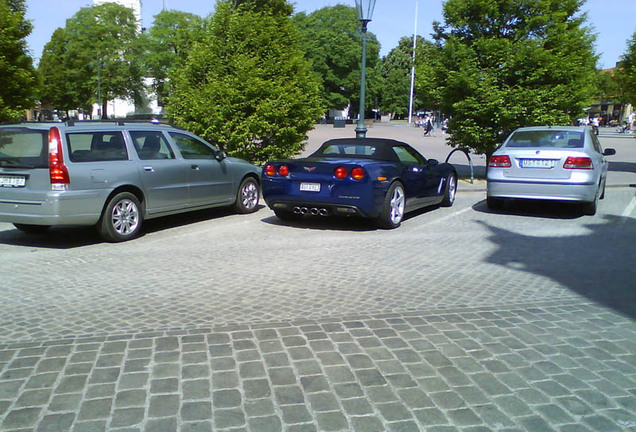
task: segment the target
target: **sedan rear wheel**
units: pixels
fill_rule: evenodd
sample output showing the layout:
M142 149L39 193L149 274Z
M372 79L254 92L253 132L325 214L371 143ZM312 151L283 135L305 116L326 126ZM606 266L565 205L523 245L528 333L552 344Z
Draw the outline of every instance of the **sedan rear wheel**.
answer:
M106 241L113 242L120 242L132 239L140 232L142 222L142 218L140 210L140 202L134 194L127 192L122 192L113 197L108 203L97 226L99 233Z
M260 195L260 190L258 182L253 177L247 177L242 182L238 190L236 202L234 206L235 212L244 214L251 213L257 211Z
M389 187L383 206L381 213L377 221L378 225L383 228L390 229L399 227L404 216L405 204L405 196L404 189L401 183L395 182Z

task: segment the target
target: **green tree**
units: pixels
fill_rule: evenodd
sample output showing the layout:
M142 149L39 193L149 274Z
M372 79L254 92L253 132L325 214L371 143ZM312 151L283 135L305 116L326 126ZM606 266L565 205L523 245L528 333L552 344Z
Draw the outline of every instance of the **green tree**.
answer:
M301 150L306 134L323 111L319 94L319 85L309 63L303 57L297 31L290 18L293 8L284 0L265 0L239 1L219 0L216 5L216 11L207 24L203 42L195 43L187 59L181 67L172 69L169 82L171 91L166 110L174 122L219 145L230 154L257 162L293 155Z
M627 41L627 47L622 60L617 68L616 75L617 83L624 95L625 100L624 101L636 106L636 31L630 40Z
M148 32L142 35L145 50L144 59L144 66L145 74L154 79L152 86L157 95L159 105L164 105L167 94L166 82L171 68L183 64L193 44L202 37L204 19L196 15L178 11L162 11L154 17L154 22Z
M67 111L81 106L76 102L80 99L74 94L73 83L66 76L68 72L64 66L65 59L67 48L67 39L66 32L63 28L59 28L54 31L50 41L44 47L38 67L38 71L43 80L40 91L40 102L44 105ZM85 104L87 108L91 104Z
M382 60L380 68L382 77L384 81L384 90L381 97L380 109L384 112L388 112L396 116L402 117L408 114L410 99L411 76L413 64L413 39L410 37L404 37L400 39L397 47L390 51L388 55ZM416 46L423 43L423 39L418 36ZM414 103L414 107L420 106L420 102L415 98Z
M596 58L593 51L594 36L585 24L586 17L580 10L584 0L448 0L444 5L445 24L434 23L435 38L440 47L438 79L445 75L438 83L443 111L453 116L449 126L451 146L467 146L478 153L490 154L509 132L520 126L546 124L569 124L580 115L595 93Z
M63 105L65 109L91 106L93 102L102 99L102 116L107 117L107 102L115 98L132 98L137 102L143 87L141 61L142 52L137 33L137 24L132 10L114 3L107 3L100 5L83 8L67 21L63 31L54 33L53 38L45 48L41 60L44 64L41 70L46 97L53 103ZM61 86L66 96L50 89L56 85Z
M299 13L294 16L294 20L300 31L302 43L302 48L306 56L312 63L313 69L320 77L322 81L322 89L321 94L326 109L344 109L350 104L354 111L358 109L360 93L360 77L361 43L359 23L355 8L343 5L337 5L320 9L308 15L304 13ZM367 101L379 101L382 90L382 81L380 73L376 69L380 62L379 52L380 46L375 35L369 31L367 49Z
M32 31L31 23L25 20L25 0L0 0L0 117L0 121L16 120L24 116L25 110L33 107L38 82L32 60L27 51L26 38Z

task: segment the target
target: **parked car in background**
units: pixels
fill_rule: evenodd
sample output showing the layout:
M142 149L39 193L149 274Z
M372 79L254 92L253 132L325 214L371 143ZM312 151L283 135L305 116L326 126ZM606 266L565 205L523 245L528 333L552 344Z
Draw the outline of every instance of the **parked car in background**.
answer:
M10 222L24 232L45 232L50 226L67 225L95 225L104 239L113 243L128 240L139 234L144 220L172 214L213 207L232 206L239 213L256 212L260 194L259 168L245 161L229 157L218 148L193 134L170 125L147 122L126 122L26 123L0 126L0 222Z
M314 153L307 158L272 161L266 164L261 175L264 200L279 218L285 220L298 218L304 215L323 216L338 215L345 216L356 215L376 220L379 226L391 229L399 226L406 212L424 207L436 205L450 206L454 203L457 187L457 173L452 165L432 159L427 159L406 143L389 139L367 138L332 139L326 142Z
M490 159L487 174L487 206L492 209L501 209L506 199L528 199L582 202L584 214L592 215L596 213L598 202L604 195L608 165L605 157L616 154L614 149L603 150L598 138L589 127L541 126L543 127L526 127L515 130L493 154Z

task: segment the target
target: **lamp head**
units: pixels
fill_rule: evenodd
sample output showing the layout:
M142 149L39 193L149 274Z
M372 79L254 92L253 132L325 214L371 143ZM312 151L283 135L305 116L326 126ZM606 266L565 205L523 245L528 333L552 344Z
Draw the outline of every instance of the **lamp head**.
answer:
M376 0L356 0L356 7L358 16L358 20L365 24L372 20L372 16L374 11Z

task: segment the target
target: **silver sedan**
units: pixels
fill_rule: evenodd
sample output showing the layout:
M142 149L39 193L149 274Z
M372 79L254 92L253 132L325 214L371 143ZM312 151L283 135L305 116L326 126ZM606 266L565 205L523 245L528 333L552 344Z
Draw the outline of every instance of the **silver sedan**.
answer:
M603 198L608 167L605 157L616 153L614 149L603 149L596 135L587 127L550 126L520 128L514 131L490 158L487 175L487 206L494 210L503 208L504 199L532 199L582 202L584 214L595 215L599 200Z

